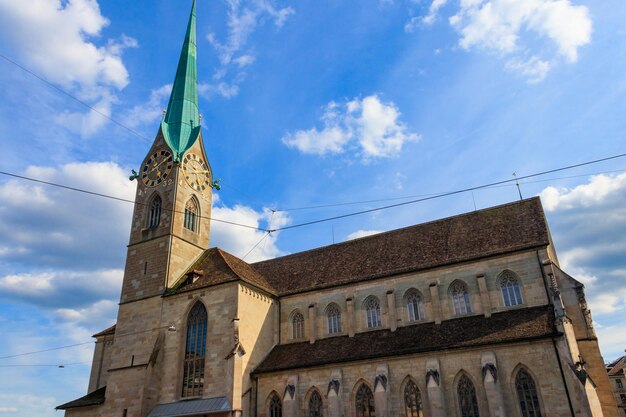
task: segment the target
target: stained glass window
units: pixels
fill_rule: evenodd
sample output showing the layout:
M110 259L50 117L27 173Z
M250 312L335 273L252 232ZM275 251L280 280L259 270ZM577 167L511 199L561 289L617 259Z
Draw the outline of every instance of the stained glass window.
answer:
M404 399L405 411L406 417L423 417L422 403L421 399L421 395L419 390L417 386L414 382L409 380L406 385L404 391Z
M372 392L368 386L362 383L357 391L355 399L356 417L375 417L374 398Z
M277 394L275 392L270 399L269 408L269 417L282 417L282 406L281 401Z
M195 396L202 396L204 381L204 370L206 350L207 328L207 313L205 307L201 302L197 302L191 310L188 317L187 324L186 346L184 360L184 369L182 397Z
M522 417L541 417L542 415L540 409L538 396L535 382L525 369L520 369L516 376L515 385L519 401Z
M309 410L308 417L323 417L323 408L322 399L320 395L316 390L311 395L309 401Z
M466 375L463 375L459 380L457 388L457 393L461 417L479 417L479 411L477 401L476 393L474 385Z

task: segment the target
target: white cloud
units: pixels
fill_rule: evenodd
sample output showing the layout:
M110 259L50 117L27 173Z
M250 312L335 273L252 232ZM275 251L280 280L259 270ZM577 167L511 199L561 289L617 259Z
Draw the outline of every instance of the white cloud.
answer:
M352 240L377 234L384 232L385 231L379 230L358 230L356 231L351 233L347 235L346 240Z
M400 113L394 103L383 103L377 95L372 95L361 99L356 98L346 103L342 104L331 102L324 107L324 113L321 119L324 126L322 129L312 128L285 135L281 140L288 146L297 149L304 153L321 155L342 153L347 151L350 145L354 144L358 149L358 154L366 161L371 158L390 157L399 154L405 143L417 141L421 136L408 131L407 125L399 121Z
M586 6L576 5L569 0L460 0L458 9L454 15L449 18L449 22L460 35L459 45L467 50L478 49L490 51L507 57L506 69L514 71L533 82L538 82L544 79L559 57L570 63L577 62L579 48L591 42L592 22L589 11ZM410 31L416 28L419 23L428 25L434 22L441 7L446 4L447 0L433 0L430 5L428 14L420 19L414 17L405 25L405 30Z
M267 236L265 232L248 228L244 228L220 222L215 221L211 222L211 246L217 246L238 257L245 258L245 262L254 262L276 257L285 254L277 247L277 242L280 232L274 232ZM218 219L261 228L274 229L284 226L291 221L285 212L274 212L266 208L259 212L247 206L236 205L232 207L221 205L214 205L212 212L212 217Z
M135 106L124 114L122 122L127 127L134 128L159 121L163 116L163 110L166 109L168 100L171 92L172 84L166 84L158 88L151 90L148 100L144 103Z
M589 183L578 186L572 189L562 188L548 187L541 192L540 196L547 211L566 210L581 207L592 207L603 203L608 199L614 199L624 197L619 193L626 188L626 173L614 176L606 175L600 175L592 176Z
M239 86L247 76L243 69L253 63L257 58L249 51L241 52L246 48L249 38L256 29L263 24L266 19L271 20L277 28L282 27L289 16L294 13L294 9L290 7L278 7L273 0L257 0L253 2L247 2L239 0L227 0L228 11L227 16L227 25L228 31L224 41L220 40L215 33L209 33L207 38L219 54L220 65L214 74L215 84L207 86L206 91L210 96L218 94L228 99L238 94ZM232 80L223 81L230 72L234 73Z
M110 39L99 46L94 43L109 22L101 13L97 0L34 0L27 2L7 0L0 0L0 35L11 42L14 54L27 66L50 81L70 90L81 99L90 103L104 114L110 115L112 104L116 102L115 91L123 89L129 82L128 72L122 60L122 53L125 49L138 46L136 40L123 35L117 40ZM92 134L104 124L105 118L94 112L88 112L84 115L68 113L58 117L61 123L77 123L79 132L84 135Z

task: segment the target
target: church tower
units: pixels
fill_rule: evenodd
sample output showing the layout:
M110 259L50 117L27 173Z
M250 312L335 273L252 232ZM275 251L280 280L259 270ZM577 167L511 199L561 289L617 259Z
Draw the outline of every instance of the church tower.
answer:
M159 295L175 284L177 280L208 247L209 243L210 216L213 180L202 138L198 105L196 50L196 6L194 0L183 46L169 102L157 135L135 178L138 182L121 297L123 303Z

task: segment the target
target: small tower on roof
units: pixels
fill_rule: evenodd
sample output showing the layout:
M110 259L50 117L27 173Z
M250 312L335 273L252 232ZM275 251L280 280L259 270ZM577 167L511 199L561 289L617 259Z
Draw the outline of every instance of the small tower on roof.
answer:
M211 169L205 151L199 121L196 58L196 4L194 0L167 111L161 123L159 132L142 164L138 176L136 197L121 298L122 303L129 302L161 294L180 280L182 275L197 258L208 248L213 184Z

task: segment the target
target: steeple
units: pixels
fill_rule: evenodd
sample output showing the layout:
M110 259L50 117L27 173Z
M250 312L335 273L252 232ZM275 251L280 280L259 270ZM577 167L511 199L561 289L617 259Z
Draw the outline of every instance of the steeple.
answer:
M161 124L162 133L167 144L173 152L175 161L180 161L187 150L194 144L200 132L200 125L198 107L197 73L196 52L196 1L193 0L192 8L173 86L166 114Z

